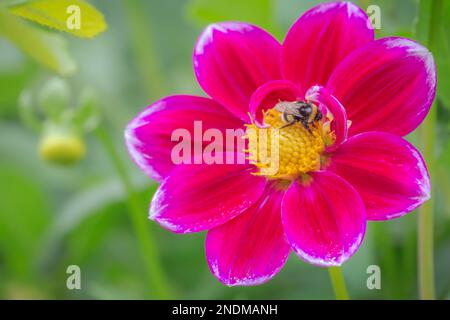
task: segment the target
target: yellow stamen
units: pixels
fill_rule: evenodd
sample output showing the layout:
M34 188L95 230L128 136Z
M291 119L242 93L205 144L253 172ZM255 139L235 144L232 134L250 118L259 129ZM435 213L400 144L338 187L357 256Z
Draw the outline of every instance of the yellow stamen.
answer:
M247 125L246 134L249 140L248 147L249 160L260 170L255 174L265 176L269 179L284 179L291 180L296 178L309 172L319 170L321 165L321 155L327 145L334 139L334 135L330 133L329 126L324 126L323 121L315 122L309 125L310 131L303 127L302 123L295 123L286 127L286 123L282 120L280 112L274 109L264 112L264 119L265 127L259 127L253 122Z

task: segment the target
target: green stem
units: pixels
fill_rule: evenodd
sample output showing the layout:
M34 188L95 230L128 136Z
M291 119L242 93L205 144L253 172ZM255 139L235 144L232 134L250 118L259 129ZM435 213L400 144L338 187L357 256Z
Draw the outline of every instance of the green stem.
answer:
M396 255L393 241L391 233L388 225L384 223L376 223L376 221L373 225L374 235L377 247L377 251L379 256L380 264L380 269L385 270L383 273L386 285L384 285L384 291L385 295L391 299L394 298L398 298L398 291L401 289L395 285L395 280L399 278L398 273L398 264L396 259Z
M166 82L165 77L158 63L158 58L157 51L154 44L153 34L146 11L145 3L143 1L131 0L124 0L123 3L130 30L132 48L137 62L138 70L140 72L145 88L144 87L145 92L150 92L151 96L150 98L158 99L165 94L165 86Z
M434 225L433 219L434 203L434 198L432 195L430 200L419 208L418 229L418 268L419 294L421 299L435 299L434 259L433 233ZM435 166L434 154L435 148L435 140L436 134L435 130L437 113L436 110L437 106L435 102L431 108L427 118L422 125L422 140L423 156L426 161L432 183L434 182L435 174L434 170ZM431 51L434 51L436 47L437 37L439 30L440 18L442 11L442 0L433 0L431 4L431 13L428 37L428 45Z
M434 223L433 219L434 203L433 196L431 196L430 200L421 206L418 213L418 260L419 294L421 299L435 299L434 269L433 238ZM430 176L431 181L434 181L434 166L433 153L435 141L434 140L435 135L434 128L436 118L435 109L436 105L433 105L427 119L424 123L422 128L423 150L423 155L426 160Z
M402 299L406 299L410 296L414 289L415 284L410 281L415 277L417 272L416 257L417 256L416 252L417 236L416 217L410 216L412 217L405 217L407 224L407 237L403 240L404 246L404 250L402 256L402 265L400 275L402 279L402 283L401 288L403 294Z
M336 300L349 300L349 296L347 292L345 281L342 271L340 267L329 267L328 269L330 278L333 288L335 294Z
M160 264L157 250L151 234L149 231L147 221L143 212L138 198L124 164L115 147L113 142L108 133L105 129L99 128L96 132L99 139L103 145L111 160L119 177L122 182L128 197L127 203L130 216L144 260L150 287L156 298L161 299L169 299L169 294L168 287Z

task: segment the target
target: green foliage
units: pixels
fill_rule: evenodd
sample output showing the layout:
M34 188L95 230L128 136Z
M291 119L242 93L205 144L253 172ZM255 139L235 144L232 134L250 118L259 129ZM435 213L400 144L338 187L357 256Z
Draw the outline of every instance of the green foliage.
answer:
M191 0L188 9L189 16L202 26L211 23L223 21L240 21L252 23L262 27L271 32L277 35L278 31L274 21L275 21L275 0L248 0L244 1L240 0L218 0L214 1L206 0Z
M84 0L29 0L31 1L21 2L10 7L9 11L15 15L48 27L61 31L67 32L78 37L91 38L106 30L107 25L101 12ZM71 16L79 20L79 26L71 27Z
M22 51L44 66L62 75L66 76L72 74L76 71L76 64L69 55L66 42L60 37L49 32L31 27L20 19L13 16L4 11L0 7L0 35L6 38Z
M431 11L432 1L420 0L419 15L416 27L416 33L419 41L429 46L433 54L436 63L438 78L437 95L445 107L450 108L450 79L450 38L449 34L450 26L450 1L440 1L441 6L439 12L440 16L438 16L439 21L432 20ZM433 30L430 26L434 26Z
M3 90L0 95L0 118L5 117L11 118L15 116L17 108L17 104L11 104L10 101L15 101L22 91L27 84L28 79L35 73L31 65L25 65L22 69L18 70L6 70L0 73L0 88L8 88L8 90ZM5 55L4 48L0 48L3 54Z
M439 78L438 85L438 94L442 101L444 105L448 108L450 108L450 39L449 31L450 29L450 1L443 1L442 16L439 31L437 38L437 42L438 46L436 50L436 56L437 70Z
M192 72L191 57L193 45L202 27L209 23L226 20L248 21L266 28L280 39L302 12L319 2L312 0L225 0L111 1L91 0L108 19L110 32L89 42L52 31L0 9L0 35L40 64L34 64L0 42L0 298L22 298L26 297L84 299L148 298L150 289L145 265L132 220L129 216L128 195L104 148L94 135L86 135L87 155L75 166L64 168L50 166L39 158L36 148L42 126L40 114L36 110L51 114L59 109L60 99L39 102L45 80L52 78L42 67L63 76L72 75L68 81L72 94L61 120L73 122L79 132L89 132L97 126L101 114L113 136L112 146L117 149L136 192L140 220L151 234L174 297L188 299L327 299L334 298L326 270L305 264L292 254L283 270L269 283L254 287L225 287L212 276L205 260L204 243L205 234L178 235L169 232L148 219L148 205L157 185L144 176L129 159L123 140L123 130L130 119L156 98L175 93L202 94ZM417 299L416 262L417 215L413 213L397 220L369 224L364 243L358 252L343 268L350 294L354 299ZM436 271L438 298L450 298L450 278L448 274L450 259L450 153L448 108L442 113L438 125L439 139L438 180L432 183L436 194ZM360 0L362 8L369 3L379 5L382 10L382 28L377 36L411 35L418 10L417 0ZM448 107L449 83L449 1L444 0L437 49L433 50L438 66L439 98ZM83 291L68 291L65 286L67 265L76 264L81 267ZM382 272L382 290L366 289L367 265L380 265ZM428 31L421 28L415 39L427 45ZM422 1L420 24L427 16L427 1ZM62 20L56 16L57 30L63 30ZM418 130L410 139L417 142L422 134ZM12 5L22 3L40 3L12 0ZM28 119L25 126L21 119Z
M0 243L2 244L0 248L0 255L4 257L6 272L11 275L15 275L21 281L37 280L33 272L36 256L40 247L45 229L49 222L49 207L45 195L35 181L13 166L2 166L0 169L0 180L8 182L0 184L0 191L2 195L2 201L0 201Z

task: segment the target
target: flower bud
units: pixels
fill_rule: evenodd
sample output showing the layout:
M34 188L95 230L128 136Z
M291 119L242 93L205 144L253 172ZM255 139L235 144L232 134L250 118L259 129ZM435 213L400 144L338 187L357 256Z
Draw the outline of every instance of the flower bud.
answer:
M68 86L64 79L56 78L56 77L47 81L42 88L39 94L38 99L41 106L45 114L50 118L56 120L67 107L70 97L70 91Z
M39 145L39 153L42 159L50 163L60 165L71 165L76 163L84 157L86 153L86 147L84 142L80 136L69 130L56 127L48 127L44 132Z

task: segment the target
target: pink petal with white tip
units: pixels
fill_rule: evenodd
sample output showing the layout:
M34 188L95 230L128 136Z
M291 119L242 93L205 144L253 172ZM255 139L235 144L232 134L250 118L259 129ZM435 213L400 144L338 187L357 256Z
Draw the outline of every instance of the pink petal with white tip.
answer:
M175 146L184 140L192 146L190 160L195 156L200 156L197 151L202 152L204 147L210 143L203 140L203 133L209 129L219 130L225 136L227 129L237 129L243 127L243 123L215 101L207 98L184 95L177 95L164 98L152 104L134 118L128 125L125 131L125 142L130 155L134 162L150 177L160 182L167 177L175 166L172 156L172 152ZM225 140L221 151L234 151L233 146L227 145ZM176 131L187 133L181 137L175 136ZM194 144L203 147L201 148L194 148Z
M282 207L282 220L287 238L292 248L300 258L312 264L322 266L338 266L349 259L357 250L362 242L365 233L366 219L364 205L357 191L347 182L342 178L330 172L320 171L311 174L311 181L305 182L295 181L290 187L283 198Z
M213 274L223 283L230 286L239 285L258 285L271 279L282 267L288 258L290 247L286 241L281 221L281 202L283 195L282 191L273 190L269 187L258 202L234 219L208 232L206 240L206 253L209 266Z
M226 107L237 116L243 120L248 121L248 110L250 98L254 91L265 82L281 78L280 69L280 53L281 45L268 33L255 25L237 22L228 22L209 25L203 32L195 45L193 61L195 73L200 85L208 95Z
M347 112L348 119L352 121L350 129L350 135L370 131L383 131L403 136L414 130L423 120L427 114L434 99L436 87L436 78L435 65L432 54L424 47L411 40L402 38L384 38L373 42L355 51L339 65L331 76L326 87L343 105Z
M326 169L336 173L348 181L358 191L366 206L368 220L385 220L395 218L410 212L430 198L430 181L426 166L418 150L404 139L395 135L381 132L369 132L356 135L348 139L336 152L331 155L330 166Z
M364 11L350 2L332 2L319 5L309 10L296 21L289 31L283 43L282 64L282 69L284 77L299 86L303 94L313 85L325 85L336 66L350 53L354 50L374 40L374 32L371 28L370 22Z
M243 212L257 201L264 190L266 183L266 179L250 174L255 171L253 166L249 165L216 164L210 165L203 164L199 165L181 165L176 167L168 178L163 181L153 198L150 209L150 219L155 220L164 227L176 233L187 233L203 231L216 227L230 220Z

